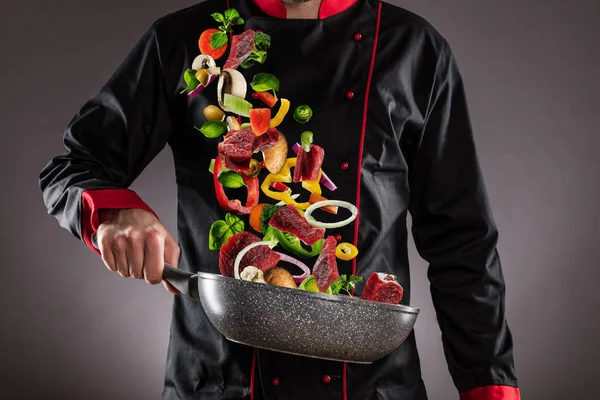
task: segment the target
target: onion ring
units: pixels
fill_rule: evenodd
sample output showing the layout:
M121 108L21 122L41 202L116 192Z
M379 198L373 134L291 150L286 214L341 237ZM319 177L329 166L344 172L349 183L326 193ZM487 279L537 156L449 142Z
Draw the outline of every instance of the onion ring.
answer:
M261 241L255 242L250 244L241 250L236 257L234 264L234 273L235 279L241 279L239 268L239 266L244 255L250 250L255 247L262 245L266 245L270 247L276 245L276 242L272 241Z
M293 264L302 269L304 273L301 275L293 275L293 277L296 282L296 283L300 283L310 275L310 268L300 261L286 254L278 252L275 252L280 255L280 260L286 262Z
M337 228L342 227L349 224L354 221L358 213L357 207L351 203L345 201L337 200L325 200L314 203L305 210L304 215L305 219L312 225L316 227L328 229L329 228ZM347 209L353 214L345 220L337 222L332 223L328 223L311 220L310 217L313 211L317 209L329 205L336 205L340 207Z

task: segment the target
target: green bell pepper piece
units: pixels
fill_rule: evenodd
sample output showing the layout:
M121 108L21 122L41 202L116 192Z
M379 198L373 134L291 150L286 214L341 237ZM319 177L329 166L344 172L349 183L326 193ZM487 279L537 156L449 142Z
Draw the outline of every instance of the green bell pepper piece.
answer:
M321 239L313 244L310 250L303 248L300 240L296 236L289 234L287 234L279 230L273 228L275 237L281 246L286 250L290 252L299 257L305 258L309 258L313 257L317 255L321 252L324 239Z

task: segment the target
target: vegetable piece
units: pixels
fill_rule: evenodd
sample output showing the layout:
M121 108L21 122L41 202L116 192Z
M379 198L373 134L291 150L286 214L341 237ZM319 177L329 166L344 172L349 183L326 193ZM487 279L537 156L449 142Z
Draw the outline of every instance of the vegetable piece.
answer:
M250 177L254 177L258 176L261 170L260 162L258 160L252 159L251 158L250 163L249 170L243 173L247 176Z
M211 226L209 233L209 250L218 250L227 242L229 238L244 230L244 223L238 216L228 213L227 213L224 220L216 220Z
M320 179L320 183L321 183L327 188L332 191L336 191L337 187L331 180L323 171ZM293 150L296 155L301 147L299 143L295 143L292 147Z
M286 205L285 202L281 201L279 202L274 205L280 206L284 206ZM292 196L291 194L291 198L295 200L297 198L301 195L299 194L293 194Z
M253 207L250 213L249 220L250 226L255 230L258 232L262 232L261 229L261 217L263 209L266 206L270 204L266 203L260 203Z
M249 85L257 92L265 92L271 90L275 91L279 91L280 86L280 82L274 75L267 73L259 73L254 76L252 81Z
M188 93L188 97L192 98L193 97L195 96L205 89L207 86L200 84L196 87L196 88ZM209 80L208 84L212 83L217 77L216 75L211 75Z
M312 205L320 201L324 201L327 200L327 199L317 194L313 193L310 196L309 201ZM332 214L337 214L338 210L338 206L325 206L321 208L323 209L321 210L326 211Z
M270 121L271 115L271 108L254 108L249 111L250 121L251 126L253 131L255 135L259 136L265 133L269 128Z
M240 279L240 275L239 266L243 257L247 252L256 247L263 245L269 246L270 247L276 245L276 241L260 241L258 242L254 242L247 246L238 253L235 259L234 266L234 275L235 279Z
M272 108L277 102L277 97L272 94L268 92L254 92L253 95L253 99L255 95L257 97L255 98L260 100L269 107Z
M214 173L214 167L215 159L211 159L211 161L209 165L209 171L210 173ZM221 168L221 172L222 172L231 171L223 165Z
M212 59L216 60L222 57L225 53L228 47L227 42L227 35L225 35L225 41L223 42L223 33L218 29L211 28L202 32L199 38L198 43L199 49L202 54L210 56ZM223 43L219 48L214 49L211 44ZM212 36L216 34L218 35L213 40Z
M314 226L328 229L329 228L337 228L342 227L349 224L354 221L358 213L358 209L354 205L350 203L345 201L335 200L326 200L324 201L320 201L313 204L307 208L304 215L308 222ZM331 223L326 223L313 220L309 218L314 210L329 205L340 206L338 207L346 208L351 211L351 216L345 220L337 222Z
M229 116L226 118L226 122L228 131L234 131L241 130L241 127L237 118L233 116Z
M286 161L288 152L288 144L286 138L280 131L278 135L278 140L275 144L270 147L266 149L262 150L265 168L271 173L276 174L280 172L282 168Z
M301 135L301 143L302 147L306 152L310 152L310 146L313 142L313 133L309 131L304 131Z
M281 100L279 109L277 113L274 118L270 121L269 127L274 128L280 125L288 112L290 107L290 101L286 99L282 98Z
M347 242L343 242L343 243L338 244L336 248L336 257L342 260L348 261L356 257L358 253L358 249L352 244Z
M262 210L260 217L260 230L265 236L268 232L270 227L269 222L272 217L281 207L277 206L269 205L265 205Z
M310 273L310 268L300 261L290 256L283 253L275 252L280 255L280 260L286 262L293 264L299 267L303 271L303 275L293 275L293 280L294 278L295 283L300 283L308 277Z
M351 296L353 295L353 290L355 289L356 283L363 281L363 278L359 276L351 275L349 279L346 274L341 274L339 279L333 282L330 287L333 294L339 294L343 291L344 292Z
M225 114L219 107L212 105L208 105L210 106L205 107L203 111L204 116L206 117L208 121L223 121L225 118Z
M223 107L226 111L230 112L246 117L250 117L250 111L252 108L252 104L241 98L239 98L229 94L225 94L224 97Z
M292 275L285 269L281 267L274 267L265 272L264 275L265 282L272 285L282 287L293 288L297 288L297 285Z
M254 41L254 46L253 51L240 65L240 67L245 68L249 68L255 65L256 62L261 63L265 63L267 56L267 51L270 46L271 37L267 34L262 32L255 32Z
M226 124L222 121L212 120L205 123L199 128L194 127L199 131L207 138L216 138L222 136L225 132L227 128Z
M296 158L288 158L278 174L270 174L265 177L260 187L267 196L276 200L280 200L285 202L285 204L293 204L298 209L305 210L310 206L309 202L298 203L293 199L291 197L291 191L277 192L270 189L270 185L274 182L284 182L288 183L292 182L290 168L294 166L296 162Z
M223 185L219 182L218 177L221 172L222 166L222 161L220 155L215 158L213 178L217 200L223 209L231 211L236 211L240 214L250 214L252 207L258 204L259 197L258 182L258 177L250 178L243 175L242 178L246 186L247 194L246 204L243 207L239 199L229 200L225 194Z
M183 91L190 91L190 92L196 89L200 83L198 79L196 77L196 70L192 69L187 69L184 73L184 80L187 86L186 90Z
M219 106L226 111L230 111L225 108L224 102L224 98L226 94L234 96L241 99L245 98L247 91L247 82L243 75L238 71L234 69L223 69L219 77L217 92L217 98Z
M288 186L280 182L273 182L271 185L274 189L279 191L282 192L286 191L290 188Z
M205 69L199 69L195 74L196 80L197 78L201 85L207 86L209 82L210 76L209 72Z
M325 239L321 239L317 241L311 246L310 250L305 249L302 245L300 239L291 233L283 232L271 226L269 229L275 230L272 235L279 243L284 249L290 252L299 257L304 258L309 258L313 257L317 255L321 252L324 240Z
M247 128L252 126L251 125L249 122L248 122L244 123L243 123L240 125L241 129Z
M311 193L315 194L319 196L323 193L322 192L319 182L322 175L322 169L319 169L319 174L317 179L315 180L305 180L301 181L302 187ZM310 200L309 198L309 202L311 202Z
M315 277L313 275L309 275L299 286L299 289L302 290L319 293L319 291ZM333 294L330 285L324 293L327 294Z
M240 275L241 280L242 280L259 283L266 283L263 271L253 266L246 266L243 270Z
M198 71L202 69L206 69L208 72L212 74L210 70L217 68L215 60L210 56L204 54L200 54L193 60L191 69Z
M313 114L313 110L307 105L299 105L295 110L293 116L295 120L299 123L304 124L308 122L311 118Z
M218 177L219 181L224 187L234 189L239 188L245 185L244 181L242 177L238 172L232 171L225 172L221 172Z

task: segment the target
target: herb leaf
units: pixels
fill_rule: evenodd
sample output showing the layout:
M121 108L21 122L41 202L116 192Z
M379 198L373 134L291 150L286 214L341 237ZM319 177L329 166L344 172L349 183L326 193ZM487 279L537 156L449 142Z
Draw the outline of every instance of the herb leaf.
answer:
M279 80L273 75L268 73L259 73L254 76L253 80L250 84L253 89L257 92L263 92L271 90L278 91L280 86Z
M237 216L229 213L225 215L225 220L216 220L211 226L209 233L209 250L218 250L234 235L243 231L245 226L243 221Z
M234 19L232 18L238 17L240 16L239 12L235 9L234 8L230 8L226 10L225 10L224 14L226 19L229 20Z
M356 283L363 281L363 277L352 275L351 274L349 280L346 274L342 274L339 279L333 282L330 286L331 290L332 290L332 294L338 294L343 291L347 293L347 294L351 296L351 291L355 289Z
M219 137L224 134L227 129L227 126L225 122L216 120L212 120L214 121L209 121L205 123L199 128L195 127L195 129L199 130L205 137L210 138L215 138Z
M243 25L245 21L244 20L244 19L238 16L231 19L231 24L234 25Z
M210 15L218 22L224 23L225 21L225 17L220 13L214 13ZM225 13L227 14L227 10Z
M200 83L198 79L196 78L195 74L197 71L193 69L187 69L184 74L184 80L187 85L188 86L186 90L191 91L192 91L197 88Z
M241 187L245 185L244 181L242 177L238 172L232 171L228 171L222 172L218 175L218 180L224 187L234 189Z
M210 45L213 49L217 49L221 47L227 43L228 41L228 37L226 33L222 31L218 31L220 32L215 32L211 37L210 41Z
M214 174L214 167L215 159L211 159L209 166L209 172ZM226 172L230 170L223 165L222 164L221 171L222 172Z
M264 205L260 218L261 233L266 234L269 228L270 227L269 222L273 215L282 208L282 206L270 205L266 205L265 207Z

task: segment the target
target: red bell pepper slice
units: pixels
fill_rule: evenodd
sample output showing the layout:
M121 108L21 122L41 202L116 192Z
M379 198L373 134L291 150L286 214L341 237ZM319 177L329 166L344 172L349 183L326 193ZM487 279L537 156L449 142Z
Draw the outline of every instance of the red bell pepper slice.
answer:
M288 188L288 186L283 183L279 182L272 182L271 185L274 189L281 192L285 192Z
M259 198L259 182L258 177L251 178L242 173L241 175L246 186L247 192L247 197L246 204L242 205L240 200L236 199L232 200L228 199L225 193L223 185L218 180L218 176L222 169L222 161L220 155L215 158L213 178L215 187L216 196L219 203L222 208L229 211L235 211L241 214L250 214L252 208L258 204Z

